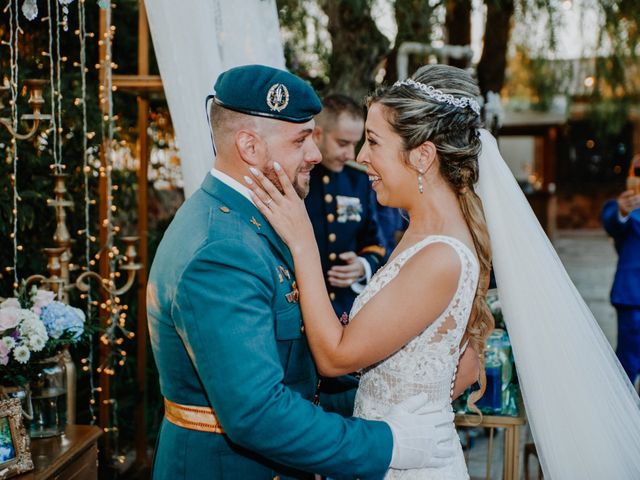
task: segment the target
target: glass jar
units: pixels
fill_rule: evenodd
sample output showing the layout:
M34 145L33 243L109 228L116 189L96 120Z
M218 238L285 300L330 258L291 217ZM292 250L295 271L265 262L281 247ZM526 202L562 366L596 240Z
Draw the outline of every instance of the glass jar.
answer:
M511 347L509 338L507 333L505 330L496 328L489 336L486 343L486 349L495 353L500 359L502 366L502 389L505 390L509 385L512 379L513 373L513 366L511 356Z
M42 438L62 435L66 424L67 390L66 369L62 353L35 363L39 366L36 378L31 382L31 401L33 413L33 417L30 423L30 437L35 438Z

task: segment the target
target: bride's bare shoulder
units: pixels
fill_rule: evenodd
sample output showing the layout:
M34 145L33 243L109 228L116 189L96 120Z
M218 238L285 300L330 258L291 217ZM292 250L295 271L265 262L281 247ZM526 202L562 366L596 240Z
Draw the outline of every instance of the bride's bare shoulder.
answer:
M462 265L460 256L455 248L450 243L438 241L432 241L427 244L411 255L404 264L402 269L397 273L400 281L418 285L422 285L427 289L432 289L436 286L445 291L451 290L455 291L461 273Z

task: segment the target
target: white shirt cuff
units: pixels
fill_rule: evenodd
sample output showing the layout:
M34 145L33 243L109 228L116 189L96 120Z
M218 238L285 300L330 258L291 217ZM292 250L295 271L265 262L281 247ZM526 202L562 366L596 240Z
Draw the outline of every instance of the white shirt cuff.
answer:
M351 289L357 294L359 294L362 292L369 281L371 279L372 273L370 265L366 259L362 257L357 257L357 259L363 266L366 273L355 282L351 285Z
M625 223L628 221L629 217L629 215L623 216L622 215L619 210L617 211L618 219L621 223Z

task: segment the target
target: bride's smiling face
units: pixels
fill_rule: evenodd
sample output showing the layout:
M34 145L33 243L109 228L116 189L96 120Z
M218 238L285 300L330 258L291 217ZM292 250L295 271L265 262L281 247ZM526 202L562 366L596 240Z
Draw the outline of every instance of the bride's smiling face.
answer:
M417 190L417 180L416 172L408 167L405 160L407 154L404 149L401 137L394 131L387 119L387 108L375 102L369 107L365 127L365 141L357 157L357 162L366 167L373 188L376 193L378 202L383 205L387 206L405 208L406 189L411 188Z

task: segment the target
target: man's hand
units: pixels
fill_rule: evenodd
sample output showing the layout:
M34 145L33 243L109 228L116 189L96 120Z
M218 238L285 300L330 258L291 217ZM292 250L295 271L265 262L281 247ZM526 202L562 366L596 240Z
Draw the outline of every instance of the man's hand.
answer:
M621 216L625 217L634 210L640 207L640 194L635 193L633 190L626 190L617 198L619 213L620 211Z
M432 406L427 406L427 396L423 393L412 397L390 408L382 420L390 425L393 436L393 453L390 467L397 469L409 469L431 467L441 467L449 463L454 454L453 441L456 434L453 422L454 416L449 406L435 411Z
M350 286L359 279L365 275L365 270L356 253L352 251L339 254L339 258L345 262L345 264L333 266L328 272L328 281L331 286L345 288Z

